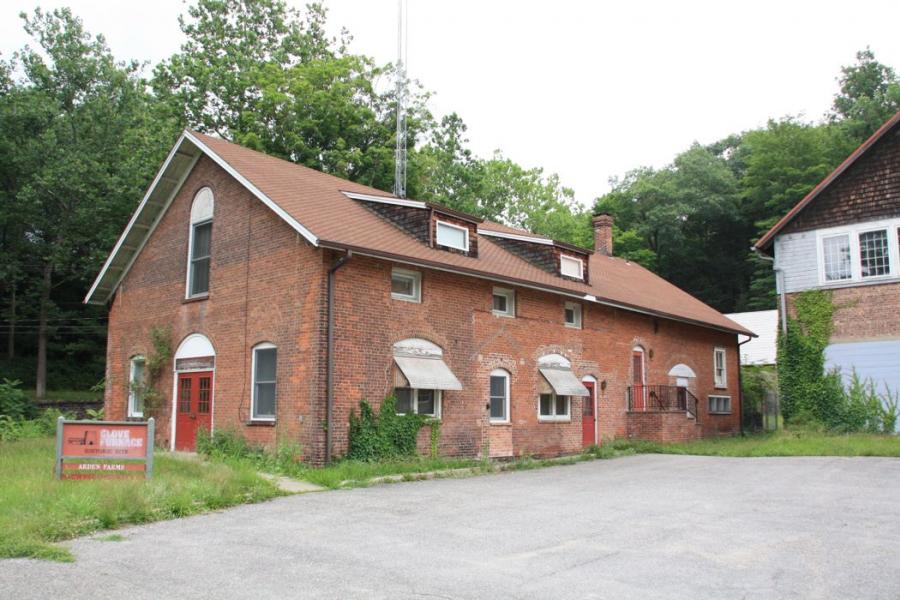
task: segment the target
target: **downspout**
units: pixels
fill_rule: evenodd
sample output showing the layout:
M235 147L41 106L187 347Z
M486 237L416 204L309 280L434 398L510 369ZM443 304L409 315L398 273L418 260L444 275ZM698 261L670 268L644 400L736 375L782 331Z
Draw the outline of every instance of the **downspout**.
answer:
M761 259L772 263L776 278L776 286L779 291L779 309L782 334L787 334L786 306L786 300L784 280L784 273L782 269L776 266L774 257L767 256L754 246L750 249Z
M336 260L328 270L327 285L327 335L326 358L326 435L325 464L330 464L332 457L333 429L334 381L334 366L333 362L334 350L334 316L335 274L350 258L352 254L348 249L346 254Z
M748 339L742 342L738 341L737 346L738 370L738 387L739 415L739 432L742 437L744 435L743 418L743 396L742 375L741 346L749 342L754 338L748 335ZM739 333L737 339L739 340Z

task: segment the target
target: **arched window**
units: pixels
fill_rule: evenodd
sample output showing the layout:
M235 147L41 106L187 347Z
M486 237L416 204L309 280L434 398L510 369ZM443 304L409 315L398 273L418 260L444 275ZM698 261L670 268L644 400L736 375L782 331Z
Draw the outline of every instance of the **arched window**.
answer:
M253 348L252 363L252 394L251 419L261 421L274 421L276 416L276 374L277 352L276 346L270 343L260 343Z
M209 292L212 223L214 207L214 198L212 190L207 187L200 190L195 196L192 204L190 216L191 221L190 226L188 268L187 298L206 296Z
M143 356L138 355L130 358L129 377L129 389L127 413L128 417L133 418L143 418L144 400L145 368L146 361Z
M490 375L489 391L490 407L490 423L509 423L510 419L510 376L508 372L502 369L495 369Z

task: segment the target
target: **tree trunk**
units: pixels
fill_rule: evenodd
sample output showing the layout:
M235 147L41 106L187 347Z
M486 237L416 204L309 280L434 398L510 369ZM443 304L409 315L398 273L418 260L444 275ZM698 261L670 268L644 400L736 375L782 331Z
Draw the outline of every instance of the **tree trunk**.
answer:
M36 385L36 397L39 401L45 399L46 395L47 355L47 340L48 318L52 277L52 265L48 263L43 267L43 286L41 292L41 299L39 312Z
M8 359L11 360L15 358L15 337L16 315L16 286L13 282L11 289L10 309L9 314L8 347L7 350Z

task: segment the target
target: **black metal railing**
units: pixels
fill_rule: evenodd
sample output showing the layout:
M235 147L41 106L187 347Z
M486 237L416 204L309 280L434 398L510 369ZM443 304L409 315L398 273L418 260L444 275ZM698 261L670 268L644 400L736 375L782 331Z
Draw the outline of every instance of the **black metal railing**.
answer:
M627 403L628 411L637 412L660 412L683 411L696 418L697 414L698 399L685 387L666 385L638 385L627 387Z

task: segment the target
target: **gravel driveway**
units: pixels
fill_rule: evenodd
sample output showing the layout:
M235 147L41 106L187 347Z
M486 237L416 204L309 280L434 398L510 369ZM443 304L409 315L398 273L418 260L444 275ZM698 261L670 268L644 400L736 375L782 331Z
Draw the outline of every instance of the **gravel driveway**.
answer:
M71 542L77 562L65 564L23 560L0 561L0 598L352 598L900 598L900 458L776 458L742 459L645 455L472 478L396 484L364 489L306 494L202 516L121 530L126 541L116 542L87 538Z

